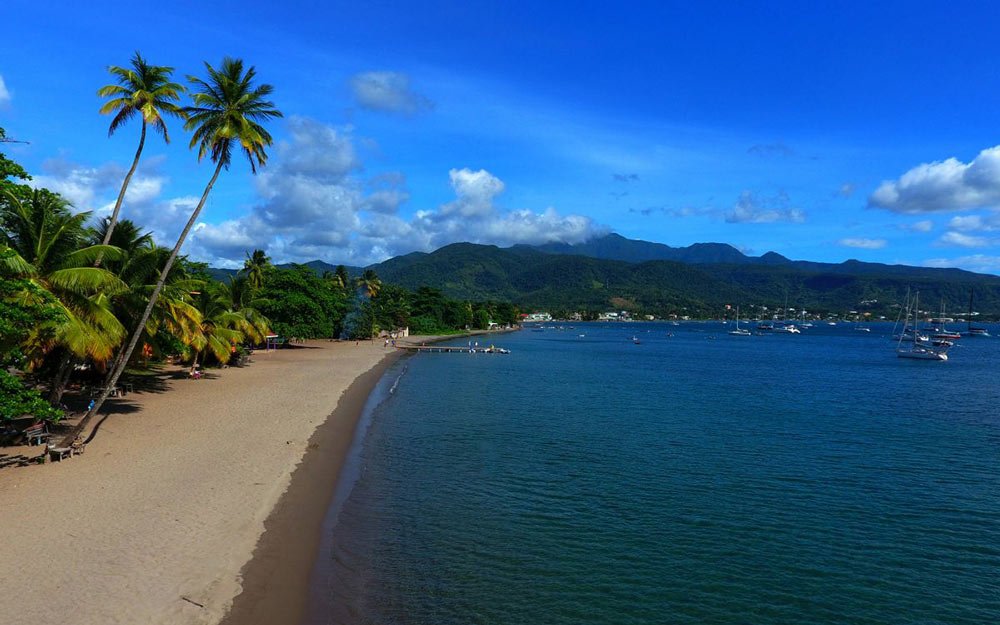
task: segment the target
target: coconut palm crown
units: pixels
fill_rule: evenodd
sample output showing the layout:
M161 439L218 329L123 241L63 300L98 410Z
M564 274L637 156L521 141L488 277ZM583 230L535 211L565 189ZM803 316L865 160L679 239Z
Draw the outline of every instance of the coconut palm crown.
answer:
M272 144L272 137L261 124L270 119L282 117L282 113L276 109L274 103L266 99L274 90L270 84L252 85L257 72L252 66L244 72L243 60L225 57L218 69L205 62L208 80L192 76L187 77L191 84L193 105L183 109L187 117L185 129L194 131L190 144L191 149L198 145L198 160L210 155L211 160L228 169L231 162L233 144L238 144L247 158L254 173L268 160L265 148Z
M116 226L126 191L139 162L145 142L147 125L151 125L169 144L169 137L164 115L183 117L183 111L176 103L185 90L184 86L170 81L173 67L150 65L137 50L132 57L130 68L112 66L107 69L117 79L117 84L104 86L98 90L98 96L109 99L100 109L100 114L114 114L108 132L110 136L126 122L137 114L141 116L142 122L139 144L132 164L123 181L102 244L107 245Z
M108 71L116 78L117 84L104 86L98 90L98 96L109 99L100 109L101 114L115 114L109 127L109 136L113 135L118 128L137 114L141 115L144 125L149 124L169 142L168 130L163 115L184 116L181 107L176 104L185 90L183 85L171 82L170 78L175 68L164 66L150 65L137 50L131 59L130 67L109 66Z

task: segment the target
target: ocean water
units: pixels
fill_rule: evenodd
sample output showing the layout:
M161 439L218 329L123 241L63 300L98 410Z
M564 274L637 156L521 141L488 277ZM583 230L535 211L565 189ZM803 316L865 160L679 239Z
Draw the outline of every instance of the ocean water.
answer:
M512 349L512 355L424 354L399 360L374 393L328 520L328 532L314 577L309 623L424 624L868 624L1000 624L1000 339L962 338L945 363L898 359L884 324L868 335L846 326L818 326L799 335L729 337L720 323L681 324L579 324L562 330L526 331L484 339Z

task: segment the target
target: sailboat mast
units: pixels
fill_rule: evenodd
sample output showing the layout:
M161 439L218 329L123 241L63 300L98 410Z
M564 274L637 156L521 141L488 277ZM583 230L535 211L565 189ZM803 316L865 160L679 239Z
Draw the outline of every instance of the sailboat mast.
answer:
M909 322L910 314L910 308L911 302L908 288L905 302L904 323L903 327L898 336L899 336L897 343L897 351L901 349L903 340L904 340ZM898 317L897 322L898 324Z
M973 299L974 295L974 289L970 289L970 296L968 313L967 318L968 330L971 335L972 325Z

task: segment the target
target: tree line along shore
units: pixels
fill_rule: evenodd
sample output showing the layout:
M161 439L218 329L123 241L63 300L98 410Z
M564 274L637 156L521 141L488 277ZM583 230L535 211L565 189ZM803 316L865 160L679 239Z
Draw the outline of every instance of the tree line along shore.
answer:
M24 167L0 151L0 444L23 442L25 430L42 422L54 423L65 417L67 403L83 406L81 420L62 434L60 445L80 442L95 414L129 377L147 372L171 358L192 368L246 363L249 351L273 338L361 339L407 328L410 333L439 335L517 322L519 310L508 302L455 300L430 287L408 289L381 281L373 270L352 277L343 265L321 275L304 266L275 267L263 250L248 250L242 269L224 281L214 280L206 264L192 261L179 252L219 177L242 159L253 174L265 166L272 141L267 125L283 115L269 99L274 87L258 80L255 68L228 56L219 65L205 64L201 76L188 76L185 85L174 81L174 67L154 65L136 51L128 65L108 67L113 82L96 91L103 100L98 112L110 116L109 136L127 127L138 133L138 146L109 216L78 210L59 194L34 184ZM169 143L175 122L190 134L189 145L198 160L212 163L199 200L172 248L159 245L149 231L128 218L128 188L151 134ZM82 383L92 388L92 397L72 396ZM12 141L0 127L0 143Z

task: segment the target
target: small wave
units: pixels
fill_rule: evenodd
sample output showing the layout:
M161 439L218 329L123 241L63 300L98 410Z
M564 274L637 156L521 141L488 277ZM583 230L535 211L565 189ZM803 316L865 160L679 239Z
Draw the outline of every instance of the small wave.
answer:
M408 369L408 365L404 366L395 380L389 390L390 395L394 393L400 382L403 377Z

